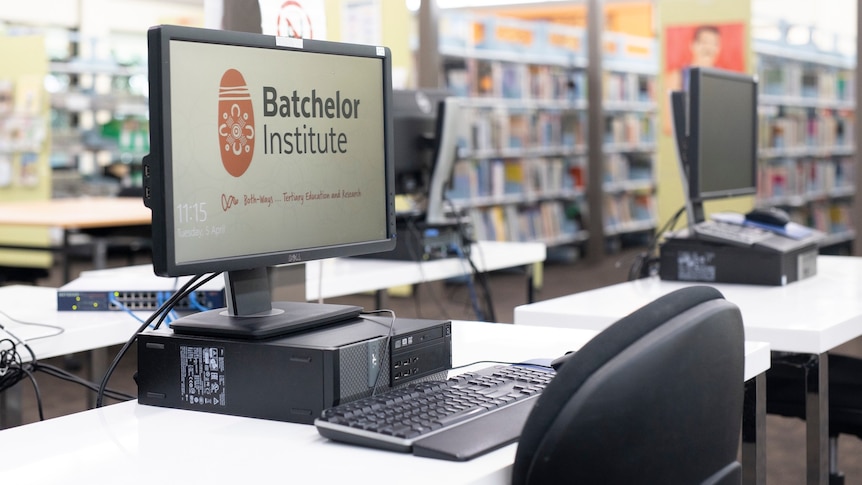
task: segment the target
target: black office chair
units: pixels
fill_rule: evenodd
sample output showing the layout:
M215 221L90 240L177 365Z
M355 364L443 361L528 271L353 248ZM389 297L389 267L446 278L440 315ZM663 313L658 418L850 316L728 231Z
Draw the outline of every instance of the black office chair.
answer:
M710 286L687 287L660 298L613 324L565 361L538 400L526 423L519 441L512 476L512 484L628 484L635 483L735 485L741 482L741 464L737 461L742 417L744 385L744 333L739 309Z
M838 437L842 434L854 435L862 439L862 360L849 356L828 353L829 391L829 432L830 440L829 481L830 485L840 485L844 483L845 476L838 468ZM766 409L767 413L802 419L806 418L805 387L806 374L813 369L813 355L803 354L779 353L774 352L771 366L766 375Z

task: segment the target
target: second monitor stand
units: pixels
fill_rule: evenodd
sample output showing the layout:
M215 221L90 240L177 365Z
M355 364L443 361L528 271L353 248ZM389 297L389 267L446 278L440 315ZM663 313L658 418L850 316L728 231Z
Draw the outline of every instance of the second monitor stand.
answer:
M293 333L348 320L358 317L364 308L359 306L303 302L297 301L272 301L267 267L245 270L225 272L225 296L228 307L192 314L176 320L170 325L174 332L187 335L214 336L247 339L260 339Z

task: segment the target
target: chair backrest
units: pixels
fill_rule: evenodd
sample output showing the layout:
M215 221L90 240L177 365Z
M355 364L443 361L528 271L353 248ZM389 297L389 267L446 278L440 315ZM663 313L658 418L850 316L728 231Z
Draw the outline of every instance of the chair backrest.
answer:
M741 483L741 468L737 460L743 403L744 375L744 333L740 310L712 287L692 286L667 294L611 325L568 359L541 395L526 422L519 441L512 476L512 484L587 483L624 484L633 483L716 484Z

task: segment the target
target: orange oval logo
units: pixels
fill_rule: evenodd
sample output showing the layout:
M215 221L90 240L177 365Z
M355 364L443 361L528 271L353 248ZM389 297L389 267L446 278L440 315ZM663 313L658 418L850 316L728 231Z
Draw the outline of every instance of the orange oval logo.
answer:
M253 156L255 131L253 107L250 94L244 78L240 72L234 69L229 69L223 74L219 87L218 107L219 119L218 130L221 158L223 164L228 173L235 177L241 176L249 167Z

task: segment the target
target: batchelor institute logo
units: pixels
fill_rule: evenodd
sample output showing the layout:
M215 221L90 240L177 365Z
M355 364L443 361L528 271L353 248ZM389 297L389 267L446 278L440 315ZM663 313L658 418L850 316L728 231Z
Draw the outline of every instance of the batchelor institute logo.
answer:
M250 94L243 75L237 69L227 69L220 80L218 101L219 123L218 130L221 158L223 164L228 173L235 177L241 176L248 168L253 157L255 131L253 107Z

